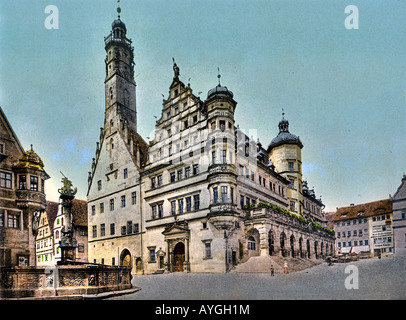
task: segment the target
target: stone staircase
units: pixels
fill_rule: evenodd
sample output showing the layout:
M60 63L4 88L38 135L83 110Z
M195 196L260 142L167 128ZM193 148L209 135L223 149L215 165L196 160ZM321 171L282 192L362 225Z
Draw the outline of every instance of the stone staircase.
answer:
M285 262L287 262L289 272L293 272L303 270L324 262L322 259L314 260L298 258L275 256L271 256L266 255L262 256L257 256L249 258L247 261L238 265L229 272L234 273L270 273L270 268L272 264L276 274L283 273L283 267Z

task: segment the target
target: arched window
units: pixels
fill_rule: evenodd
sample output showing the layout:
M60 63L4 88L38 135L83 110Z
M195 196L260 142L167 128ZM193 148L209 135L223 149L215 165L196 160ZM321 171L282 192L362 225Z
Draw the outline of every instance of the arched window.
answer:
M58 238L59 240L59 230L57 230L55 235L57 240Z
M248 250L256 250L256 242L254 237L252 236L251 235L248 239Z

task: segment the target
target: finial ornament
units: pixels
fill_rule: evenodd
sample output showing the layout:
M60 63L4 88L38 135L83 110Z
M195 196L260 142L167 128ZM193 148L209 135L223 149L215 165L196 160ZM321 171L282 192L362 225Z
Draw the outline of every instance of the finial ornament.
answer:
M120 18L121 9L120 6L120 0L117 0L117 6L118 18Z
M284 108L282 108L282 117L284 120L285 111L284 113Z
M219 66L218 69L218 76L217 74L219 84L217 85L221 86L220 81L221 76Z

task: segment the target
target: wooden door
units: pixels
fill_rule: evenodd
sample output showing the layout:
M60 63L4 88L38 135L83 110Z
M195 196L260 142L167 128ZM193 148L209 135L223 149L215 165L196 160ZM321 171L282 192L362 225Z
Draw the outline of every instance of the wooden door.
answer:
M181 242L180 242L175 245L173 253L174 253L174 262L173 264L174 268L174 272L183 272L183 264L185 260L185 247L183 243Z

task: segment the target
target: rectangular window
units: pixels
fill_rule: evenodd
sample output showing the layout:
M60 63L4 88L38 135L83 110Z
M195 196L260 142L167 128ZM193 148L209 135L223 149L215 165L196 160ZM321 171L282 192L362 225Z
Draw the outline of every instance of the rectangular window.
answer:
M234 203L234 188L230 187L230 202L233 203Z
M205 245L205 258L210 258L212 257L211 252L211 244L210 242L206 242Z
M92 213L92 215L95 215L96 212L95 205L92 205L91 209Z
M155 251L155 249L150 249L150 261L148 262L156 262Z
M289 187L289 188L294 189L294 179L289 179L290 182Z
M122 226L121 229L121 235L126 235L126 226Z
M101 236L105 236L105 224L101 224Z
M241 209L244 209L244 200L245 200L243 195L240 195L240 205Z
M218 187L214 187L213 190L213 200L214 204L217 204L218 200Z
M92 229L92 234L93 238L96 238L97 236L97 226L93 226Z
M4 227L4 213L2 212L0 212L0 227Z
M38 177L36 176L30 176L30 190L34 191L38 191Z
M127 221L127 234L131 234L132 232L132 227L133 229L132 222L133 221Z
M131 196L132 198L132 205L135 205L136 203L136 192L134 192L136 191L132 192Z
M99 179L97 183L98 187L99 192L102 188L102 181L100 180Z
M8 213L7 216L7 222L8 220L7 226L10 228L14 228L18 229L19 227L19 215L15 215L15 214Z
M178 181L182 180L182 177L183 173L182 169L181 169L177 171Z
M186 197L186 210L187 212L191 212L192 206L191 197Z
M226 164L227 162L226 154L226 150L221 150L221 162L222 164Z
M0 187L10 189L12 188L12 175L10 173L4 172L0 172Z
M221 132L222 130L223 132L226 128L225 121L224 120L220 120L219 123Z
M179 199L178 202L178 210L179 214L182 214L183 212L183 206L184 204L183 199Z
M158 205L158 217L161 218L163 217L163 205L162 203Z
M199 174L199 165L198 164L194 164L193 167L193 175L195 175Z
M190 176L190 167L186 167L185 170L185 178L189 178Z
M170 175L170 179L171 183L175 182L176 180L176 176L175 172L171 172Z
M251 180L254 181L254 173L255 172L251 171Z
M138 233L139 231L139 225L137 222L135 225L134 223L133 233Z
M200 206L200 195L194 195L194 209L195 211L199 210Z
M288 162L289 171L294 171L294 163L292 162Z
M128 170L126 167L123 172L124 179L127 179L128 177Z
M22 190L26 190L27 188L27 184L26 175L20 175L19 178L19 189Z
M158 178L158 186L162 186L163 182L162 177L162 175L159 175Z
M122 195L121 198L121 206L122 208L126 207L126 199L125 195Z
M176 215L176 201L171 201L171 213L172 215Z
M152 219L156 219L157 217L157 207L158 206L154 205L152 207Z
M224 203L228 202L228 187L224 186L222 186L221 189L221 202Z
M100 203L100 213L104 213L104 203L102 203L104 202Z
M291 211L295 211L295 202L294 201L290 201L290 209Z
M152 177L154 178L151 178L151 188L155 188L156 186L156 177Z
M111 223L110 226L110 235L115 235L115 223Z
M110 199L110 211L114 211L114 199Z
M216 164L216 151L212 151L212 164Z

